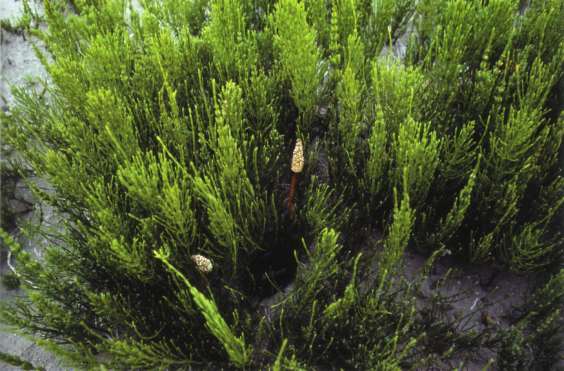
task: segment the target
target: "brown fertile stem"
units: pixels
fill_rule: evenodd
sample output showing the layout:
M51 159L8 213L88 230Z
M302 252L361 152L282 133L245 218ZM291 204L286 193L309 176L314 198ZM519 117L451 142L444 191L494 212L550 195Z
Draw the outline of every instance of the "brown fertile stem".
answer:
M202 278L203 278L204 283L207 288L209 289L209 282L205 274L204 273L200 273Z
M294 217L294 201L293 203L294 196L297 186L298 178L298 174L296 173L292 173L291 181L290 186L288 197L288 210L291 217Z

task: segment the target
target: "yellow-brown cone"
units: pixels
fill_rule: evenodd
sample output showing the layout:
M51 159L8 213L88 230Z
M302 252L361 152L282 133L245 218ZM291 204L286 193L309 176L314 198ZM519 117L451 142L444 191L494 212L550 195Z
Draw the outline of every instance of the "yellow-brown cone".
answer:
M208 273L212 271L213 269L213 265L211 261L207 258L201 255L192 255L191 258L194 263L195 263L198 270L203 273Z
M293 153L291 165L291 171L295 173L300 173L303 171L304 163L304 156L303 143L301 139L297 139L296 144L294 148Z

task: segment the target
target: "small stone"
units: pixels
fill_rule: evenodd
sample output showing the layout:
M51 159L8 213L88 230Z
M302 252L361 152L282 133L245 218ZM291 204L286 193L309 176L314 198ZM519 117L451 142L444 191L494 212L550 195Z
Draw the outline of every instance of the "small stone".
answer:
M14 214L23 214L31 211L33 208L31 204L14 199L7 201L7 203L8 209Z
M34 204L36 201L31 191L27 186L21 179L16 185L15 191L14 194L14 198L17 200L25 202L29 204Z
M318 113L321 117L325 117L326 116L328 111L327 107L323 106L318 108Z

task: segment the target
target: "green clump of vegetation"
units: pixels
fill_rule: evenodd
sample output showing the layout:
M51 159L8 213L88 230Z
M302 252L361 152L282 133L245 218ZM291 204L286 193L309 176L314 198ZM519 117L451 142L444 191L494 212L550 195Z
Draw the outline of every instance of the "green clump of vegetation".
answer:
M17 275L12 272L8 273L1 275L1 281L4 286L9 290L13 290L19 288L21 284Z
M17 272L28 296L2 308L2 320L41 338L40 342L78 367L138 368L343 369L401 370L428 366L486 344L495 348L500 368L537 364L540 369L551 362L545 345L555 350L559 304L547 295L561 287L562 273L555 274L530 304L532 309L512 329L486 340L470 332L456 335L455 326L423 315L415 298L425 271L413 282L402 275L402 259L407 248L430 254L428 266L447 249L462 260L525 273L551 269L561 262L563 237L559 223L564 195L561 160L564 126L557 102L564 61L564 6L560 0L533 1L523 9L520 1L434 0L371 1L363 0L302 1L296 0L144 0L141 11L125 0L76 0L70 13L66 1L45 0L46 29L27 30L44 44L48 55L37 51L51 79L44 93L15 88L16 104L2 117L4 137L55 190L49 194L35 188L37 197L66 216L66 223L38 262L4 231L0 237L17 258ZM393 57L389 51L408 34L404 58ZM304 144L303 159L297 151L297 142ZM528 360L511 360L523 354ZM384 237L371 238L376 230Z
M10 207L9 202L10 198L13 197L15 186L16 172L9 166L1 163L0 168L0 176L2 180L0 183L0 228L7 230L12 230L15 226L15 216L12 208Z
M23 13L21 17L17 19L8 19L4 18L0 19L0 30L12 33L21 35L25 38L26 32L30 32L32 27L37 27L43 20L36 9L33 8L30 3L30 0L23 0L22 3ZM38 0L31 0L36 1Z

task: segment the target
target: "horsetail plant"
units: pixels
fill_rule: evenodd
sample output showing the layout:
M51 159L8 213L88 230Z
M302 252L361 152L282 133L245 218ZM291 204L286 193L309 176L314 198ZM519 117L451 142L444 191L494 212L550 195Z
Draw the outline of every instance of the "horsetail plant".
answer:
M514 0L344 0L322 1L300 0L143 0L138 8L129 0L76 1L44 0L46 27L32 27L30 9L21 22L30 24L25 30L44 46L35 48L49 76L44 92L15 86L9 112L1 113L2 140L17 150L29 168L51 185L52 193L34 187L36 197L65 217L56 232L39 228L49 239L38 260L5 232L0 233L26 295L1 305L1 320L30 336L77 368L146 369L358 369L393 370L452 366L458 360L486 352L495 366L547 369L553 365L560 321L556 295L561 284L563 179L562 174L562 79L564 74L563 5L561 0L523 2ZM530 272L547 281L523 308L524 314L502 329L466 330L460 318L441 320L436 295L424 296L418 291L429 270L409 280L403 262L414 251L434 261L449 250L455 259L504 271ZM515 355L526 357L526 362L513 362Z

